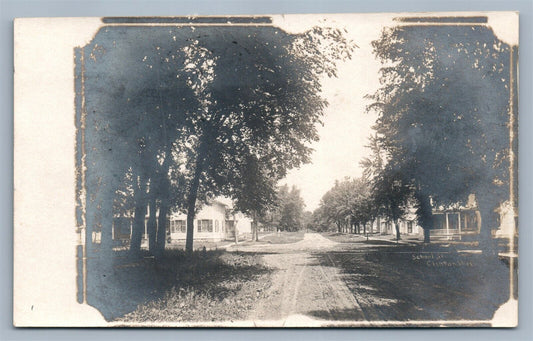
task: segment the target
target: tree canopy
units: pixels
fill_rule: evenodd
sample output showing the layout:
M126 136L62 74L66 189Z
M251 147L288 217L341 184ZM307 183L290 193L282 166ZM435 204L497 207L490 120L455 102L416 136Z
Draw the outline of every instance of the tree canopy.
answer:
M483 26L429 26L407 25L385 29L379 40L373 42L375 55L383 62L380 79L382 86L371 98L375 102L368 108L377 112L378 118L375 127L380 145L386 151L389 170L402 176L403 181L415 188L417 198L424 202L430 196L435 203L443 205L466 201L469 194L474 193L482 215L483 233L490 238L491 213L498 204L508 199L509 151L509 59L510 47L497 39L490 28Z
M84 86L87 120L85 144L87 150L88 210L92 226L100 225L103 243L110 240L114 200L118 189L128 187L129 191L120 190L133 198L136 221L130 248L139 250L146 207L150 208L147 224L151 250L156 251L165 247L165 217L174 207L187 212L187 249L192 250L194 214L200 205L216 195L223 195L234 199L237 207L245 213L262 213L274 200L277 181L290 169L309 161L310 150L309 143L318 139L316 128L327 102L321 95L321 78L336 75L336 62L350 57L352 47L338 29L317 27L300 34L289 34L275 27L254 27L222 26L216 29L200 27L105 27L84 49ZM116 204L115 208L126 207Z
M315 212L315 221L321 230L326 226L325 222L336 225L338 233L349 228L351 232L355 232L356 227L359 232L361 225L366 230L366 224L372 221L376 216L378 212L374 198L371 183L365 178L351 178L347 177L341 181L336 181L334 186L329 191L325 193L320 202L319 208Z

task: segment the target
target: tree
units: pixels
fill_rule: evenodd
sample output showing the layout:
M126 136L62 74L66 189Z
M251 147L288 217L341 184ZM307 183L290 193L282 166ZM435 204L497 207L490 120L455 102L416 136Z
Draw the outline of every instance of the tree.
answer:
M304 211L302 215L302 225L306 232L314 229L313 212L309 211Z
M172 203L177 201L171 196L179 192L171 186L178 183L169 177L177 160L176 156L183 147L183 138L189 130L185 118L192 109L198 107L197 97L186 81L179 81L179 75L188 72L181 67L189 41L174 41L165 28L148 30L140 28L130 29L114 27L100 30L93 41L83 48L84 61L83 70L85 102L87 114L84 145L87 152L88 201L87 206L88 230L99 224L102 232L102 249L109 249L113 211L108 208L124 174L130 172L134 210L134 221L130 248L133 254L138 253L145 226L145 215L149 204L150 210L148 226L151 253L159 253L164 247L166 228L166 213Z
M235 209L252 217L252 240L259 241L258 230L258 226L259 220L265 216L268 210L273 208L277 201L276 186L277 181L268 174L265 166L261 164L259 160L248 154L246 161L239 170L240 178L233 187L234 194L231 196L235 198Z
M396 239L400 240L399 220L404 216L407 211L412 195L412 190L410 184L405 182L402 172L386 167L374 180L373 187L374 199L379 213L388 218L394 223L396 232Z
M352 183L352 195L353 197L351 206L352 208L352 220L357 226L357 233L361 233L360 228L363 227L363 234L367 235L367 224L374 221L378 214L378 209L371 182L369 182L367 178L363 177L362 178L354 179Z
M322 232L329 231L336 228L337 227L333 226L324 212L322 206L319 206L318 208L313 211L312 216L311 225L311 229L314 230L318 232Z
M474 193L481 215L481 245L486 250L490 250L491 232L494 222L493 211L503 201L508 200L509 150L508 106L509 96L509 47L495 37L491 29L483 26L398 26L384 30L380 39L373 43L375 55L385 64L380 73L383 86L371 97L375 102L368 108L378 113L376 129L382 147L389 156L389 168L402 176L403 181L414 189L418 204L419 221L426 232L429 227L429 197L436 203L443 205L466 201L469 194Z
M349 214L349 210L347 206L345 201L341 199L340 190L340 186L339 181L335 181L334 187L329 190L323 196L320 201L319 207L319 211L328 223L335 224L338 233L341 233L345 227L346 219Z
M294 232L303 228L303 214L305 205L303 200L300 195L300 190L293 185L289 192L287 184L281 187L279 194L280 205L279 207L280 213L279 228L285 231Z
M190 58L194 69L206 67L199 77L202 86L196 87L198 96L202 106L191 118L192 134L197 137L191 167L193 176L188 185L187 204L187 234L186 249L191 252L193 240L193 220L199 191L228 195L235 199L248 196L237 193L242 180L242 165L254 159L266 168L268 173L255 172L256 179L263 176L273 179L281 179L287 170L309 161L310 148L306 144L319 138L315 128L327 102L320 97L320 79L322 75L335 76L335 60L349 57L350 49L339 31L317 28L300 35L290 35L276 28L245 28L231 27L199 34L191 49L191 54L201 58ZM333 41L337 43L328 50L323 49L324 42Z
M328 221L337 225L338 232L347 232L348 228L351 233L361 233L361 226L366 235L366 225L375 218L376 213L370 185L366 178L356 178L352 179L347 177L341 181L336 181L334 186L322 197L319 208L320 216L322 216Z
M174 205L187 212L187 250L192 250L194 216L199 206L210 198L222 194L236 200L238 206L253 215L259 214L272 200L276 182L286 174L287 170L309 161L309 143L318 139L316 128L327 102L320 96L322 76L335 76L335 61L350 57L351 48L338 29L316 28L301 34L289 34L274 27L223 27L216 29L201 27L163 27L143 28L105 27L82 50L86 118L83 145L87 153L87 226L100 228L102 232L102 249L111 250L111 231L114 200L125 174L130 172L134 211L134 222L130 248L135 255L139 250L148 206L149 251L159 255L164 248L166 229L166 216Z
M277 187L273 203L264 212L259 218L262 224L276 229L293 232L301 229L305 227L306 215L304 211L305 205L304 200L301 198L300 191L297 187L293 186L290 189L288 185L285 184Z

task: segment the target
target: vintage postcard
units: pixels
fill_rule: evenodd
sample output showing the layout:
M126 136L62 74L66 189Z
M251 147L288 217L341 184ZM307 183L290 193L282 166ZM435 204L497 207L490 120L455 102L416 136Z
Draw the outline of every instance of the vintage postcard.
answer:
M15 20L14 129L14 326L200 327L515 327L518 323L518 165L518 12L478 12L229 16L62 18L24 18Z

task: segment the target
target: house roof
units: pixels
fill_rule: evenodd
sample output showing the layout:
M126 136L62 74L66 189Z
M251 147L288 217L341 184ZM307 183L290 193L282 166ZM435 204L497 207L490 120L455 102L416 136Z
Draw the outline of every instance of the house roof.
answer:
M213 199L212 199L211 203L214 203L219 204L225 206L230 209L233 208L233 204L231 199L226 197L225 197L220 196Z

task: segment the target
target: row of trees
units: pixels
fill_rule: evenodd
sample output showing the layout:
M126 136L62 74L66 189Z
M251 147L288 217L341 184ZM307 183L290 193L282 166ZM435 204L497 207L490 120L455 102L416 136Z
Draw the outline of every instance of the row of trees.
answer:
M328 229L328 226L334 225L338 232L360 232L362 226L365 232L367 223L373 220L375 216L375 208L371 199L372 193L368 182L358 178L354 179L346 178L344 180L335 182L335 184L322 198L318 209L314 211L313 222L318 230Z
M376 138L372 136L370 148L372 156L362 160L361 165L364 170L363 175L359 178L346 178L341 181L336 181L334 186L322 197L318 209L313 212L313 224L317 230L328 230L333 224L339 233L343 232L354 233L366 233L371 230L377 218L384 218L394 223L396 234L396 238L400 239L399 221L409 212L411 207L416 204L412 187L402 182L402 175L398 172L391 172L382 159L381 150Z
M236 209L253 217L261 216L276 201L276 183L291 169L309 161L309 143L318 139L316 127L327 103L320 95L322 76L336 76L336 62L350 57L352 47L339 30L317 27L301 34L289 34L275 27L222 27L215 30L202 26L174 28L170 27L110 27L101 30L92 42L78 52L82 69L80 76L83 80L82 129L79 145L87 153L78 169L85 169L84 178L87 193L80 192L79 201L85 201L89 243L91 231L101 229L101 253L112 250L112 227L114 215L132 213L134 222L130 249L134 254L139 251L148 208L147 230L149 237L149 249L156 257L164 250L167 215L173 208L187 213L187 230L186 251L193 251L193 218L201 204L218 195L224 195L234 200ZM280 226L289 226L291 221L282 221Z
M283 185L278 188L275 202L259 219L262 226L272 229L292 232L300 230L306 227L306 217L308 212L304 211L305 207L305 204L298 188L293 185L290 189L288 185Z
M362 178L338 182L324 197L318 212L340 225L348 216L350 223L363 224L379 213L396 222L405 212L406 204L412 202L416 208L419 224L424 230L425 240L429 242L429 230L432 226L431 217L431 201L436 205L447 205L466 202L468 196L474 193L481 216L481 248L492 251L491 229L496 226L495 209L509 198L510 151L510 101L516 88L512 81L510 56L516 49L499 40L489 27L481 26L430 26L408 25L384 29L380 38L372 43L376 57L382 62L380 79L381 87L368 97L373 103L367 108L378 115L374 128L376 133L370 140L371 156L363 161L365 172ZM368 209L362 205L370 202L374 204Z

